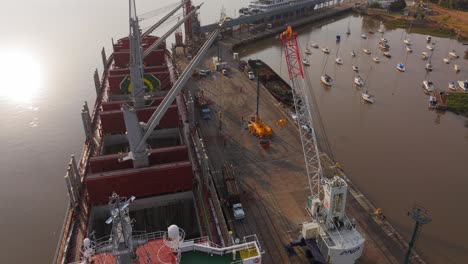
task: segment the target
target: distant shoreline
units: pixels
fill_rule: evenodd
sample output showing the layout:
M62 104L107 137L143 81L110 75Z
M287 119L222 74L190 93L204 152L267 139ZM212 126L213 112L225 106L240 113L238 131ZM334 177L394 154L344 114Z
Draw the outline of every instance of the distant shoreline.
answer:
M423 19L414 19L413 16L405 16L394 13L389 13L385 10L379 9L368 8L366 15L375 19L383 21L386 27L400 28L404 28L408 29L412 21L412 26L410 32L439 37L452 38L457 38L462 42L468 41L468 12L454 10L450 10L434 5L429 6L438 13L434 15L425 15Z

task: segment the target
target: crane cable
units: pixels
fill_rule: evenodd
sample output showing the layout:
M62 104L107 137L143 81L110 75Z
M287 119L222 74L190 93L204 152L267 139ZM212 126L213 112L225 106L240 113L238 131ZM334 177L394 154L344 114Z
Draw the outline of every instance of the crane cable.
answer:
M165 6L152 10L139 14L138 17L140 21L148 19L156 16L163 15L165 12L170 10L180 4L180 2L174 2L176 3L169 4Z
M174 16L168 19L161 24L158 28L159 29L167 27L169 24L175 21L181 19L179 18L183 16L183 13L175 13ZM143 27L141 27L142 32L143 31L145 31L154 25L150 24L150 25Z

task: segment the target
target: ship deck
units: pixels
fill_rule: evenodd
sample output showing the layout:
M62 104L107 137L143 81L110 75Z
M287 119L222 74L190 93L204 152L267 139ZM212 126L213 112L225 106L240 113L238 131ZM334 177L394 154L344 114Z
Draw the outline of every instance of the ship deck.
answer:
M246 215L243 220L234 220L231 211L224 207L229 227L234 231L234 238L252 234L256 234L265 253L262 259L262 263L309 263L303 248L295 248L295 254L289 256L284 247L299 236L301 223L311 220L305 208L307 198L310 194L299 135L297 127L279 103L268 92L264 86L260 85L260 116L273 130L271 141L271 147L265 150L259 145L259 139L251 135L242 125L242 120L246 120L255 113L256 92L256 82L249 80L245 74L237 69L237 63L230 61L228 77L216 72L209 76L191 80L187 86L193 95L202 88L205 96L211 101L212 120L199 120L198 126L204 138L214 172L216 184L221 194L225 193L225 187L222 178L222 165L232 163L238 176L243 195L241 199ZM360 259L359 263L402 263L405 249L398 234L388 232L391 228L383 229L387 222L373 215L373 206L348 182L351 186L346 209L349 217L356 219L358 229L366 240L363 254ZM288 124L283 127L276 126L276 120L284 118L289 119ZM228 49L222 49L222 58L232 58ZM183 68L188 62L184 59L178 56L178 65ZM222 124L220 128L217 111L222 111ZM210 67L211 58L207 58L202 67ZM216 53L216 47L210 51L213 57ZM335 164L328 160L324 167ZM195 109L195 116L199 116L199 109ZM346 176L340 171L347 180Z
M136 251L137 259L131 263L135 264L177 264L176 258L169 248L165 246L162 239L156 239L150 241L145 244L138 247ZM238 251L234 257L232 253L224 255L213 255L206 253L193 251L182 252L180 264L197 264L201 263L208 264L230 264L236 260L241 260L241 255ZM93 258L93 264L110 263L116 263L115 258L111 252L97 254Z

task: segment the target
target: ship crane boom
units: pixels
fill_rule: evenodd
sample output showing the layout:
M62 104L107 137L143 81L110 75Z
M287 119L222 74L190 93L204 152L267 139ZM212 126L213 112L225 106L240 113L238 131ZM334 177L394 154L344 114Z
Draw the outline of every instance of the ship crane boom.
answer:
M144 96L145 92L145 88L143 82L144 69L143 66L143 59L153 51L185 21L195 14L199 9L203 3L198 6L183 18L178 23L162 36L154 43L144 51L141 44L143 38L149 35L154 30L163 23L179 9L184 5L186 1L179 5L160 20L143 33L140 32L139 20L136 13L136 7L135 0L129 0L129 18L130 32L129 36L130 44L130 80L132 88L131 94L135 108L141 108L145 106L145 100Z
M280 35L283 49L286 60L287 68L292 90L294 104L296 112L300 135L304 156L307 176L312 197L319 198L321 191L320 184L322 176L322 169L315 131L313 125L313 120L310 110L304 77L304 73L297 43L297 34L292 32L291 27L288 27L286 31Z
M174 100L176 96L182 89L192 75L195 68L202 59L203 59L209 48L214 42L220 33L223 24L225 20L223 20L218 26L218 27L210 36L200 49L196 56L193 58L168 93L149 119L146 126L145 133L138 146L138 147L142 147L154 128L158 125L161 119L167 110Z
M125 123L127 130L127 136L130 148L130 153L125 157L122 160L132 159L135 168L148 166L148 151L146 141L160 121L176 97L192 75L195 68L204 57L208 51L209 48L217 38L226 19L220 22L217 29L213 31L207 40L200 49L194 58L190 62L184 71L181 73L179 77L152 115L145 125L141 126L138 120L135 109L132 109L125 105L122 108Z
M181 19L170 29L162 36L158 38L159 39L155 42L143 52L143 58L147 57L151 52L155 49L169 36L183 24L186 20L190 18L200 9L203 4L202 2L201 4L197 6L189 13Z
M157 28L161 25L174 14L181 8L183 7L188 0L183 0L181 4L177 5L174 9L167 14L156 23L149 28L141 35L142 39L146 37L150 34Z

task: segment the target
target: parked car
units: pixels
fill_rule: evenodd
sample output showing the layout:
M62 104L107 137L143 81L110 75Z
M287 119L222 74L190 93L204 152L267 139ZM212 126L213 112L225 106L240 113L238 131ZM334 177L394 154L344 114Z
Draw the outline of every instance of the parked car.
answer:
M209 69L201 69L200 71L199 69L199 74L202 76L206 76L210 74L211 72L211 70Z
M202 109L201 110L201 116L203 120L211 120L211 112L209 108L207 107Z
M234 203L232 207L234 218L237 220L243 219L245 217L245 213L244 211L241 203L236 203L235 205Z
M248 73L248 77L250 80L254 80L255 79L255 75L253 71L249 71Z

